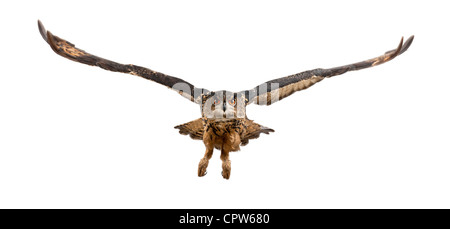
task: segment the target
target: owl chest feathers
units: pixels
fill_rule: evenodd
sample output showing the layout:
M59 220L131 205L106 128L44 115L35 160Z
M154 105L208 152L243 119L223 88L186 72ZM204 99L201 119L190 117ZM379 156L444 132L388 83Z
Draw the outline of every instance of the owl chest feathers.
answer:
M240 149L239 146L241 143L241 138L244 136L246 128L244 124L245 119L203 119L205 131L203 136L203 140L205 144L212 145L218 149L223 149L231 151L236 151Z

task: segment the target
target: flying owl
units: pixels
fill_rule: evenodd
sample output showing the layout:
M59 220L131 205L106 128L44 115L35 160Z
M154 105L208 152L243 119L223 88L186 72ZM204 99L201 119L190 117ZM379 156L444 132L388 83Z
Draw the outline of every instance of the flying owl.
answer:
M92 55L78 48L73 44L46 31L42 23L38 19L38 28L43 38L57 54L74 61L93 66L97 66L110 71L126 73L142 77L160 84L164 85L200 106L202 117L187 123L176 126L180 134L188 135L193 139L202 140L207 150L198 165L198 176L204 176L210 159L213 153L214 148L221 150L222 170L222 178L229 179L231 172L231 164L228 153L240 150L240 146L248 144L249 140L258 138L261 133L268 134L274 130L256 123L247 118L246 106L251 104L264 105L270 105L287 97L296 92L307 88L324 79L351 71L372 67L389 61L406 51L412 43L414 36L409 37L404 43L402 38L396 49L389 51L378 57L348 65L325 69L319 68L272 80L261 84L251 89L238 92L222 91L212 91L202 88L198 88L182 79L174 77L142 67L130 64L122 64Z

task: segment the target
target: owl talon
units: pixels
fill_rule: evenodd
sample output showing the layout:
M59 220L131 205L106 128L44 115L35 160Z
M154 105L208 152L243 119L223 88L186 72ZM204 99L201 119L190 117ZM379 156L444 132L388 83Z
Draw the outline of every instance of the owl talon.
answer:
M207 173L206 169L207 169L208 164L208 160L202 159L199 164L198 171L198 176L201 177L205 176Z
M224 172L223 170L222 173L223 178L228 180L230 177L230 172L231 172L230 170L226 171Z

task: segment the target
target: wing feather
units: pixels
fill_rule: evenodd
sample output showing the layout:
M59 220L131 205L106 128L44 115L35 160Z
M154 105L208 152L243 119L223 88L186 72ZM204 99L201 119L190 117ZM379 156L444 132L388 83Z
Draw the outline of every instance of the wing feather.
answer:
M241 145L244 146L248 144L250 139L254 139L259 138L259 137L261 133L268 134L271 132L274 132L274 130L270 128L266 127L252 121L253 120L246 119L244 122L245 130L243 134L243 136L241 136Z
M202 119L200 118L193 121L183 124L174 127L175 129L179 129L179 133L183 135L189 135L192 139L197 140L203 140L204 129Z
M407 50L411 44L415 36L411 36L404 44L402 38L397 48L389 51L382 55L368 60L333 68L325 69L319 68L272 80L259 85L253 89L241 92L239 93L245 93L248 101L248 104L253 103L260 105L269 105L282 99L287 97L295 92L308 88L316 83L321 81L325 78L343 74L349 71L353 71L371 67L390 61Z
M130 64L122 64L99 57L88 53L83 50L78 48L73 44L52 34L51 32L46 30L42 23L38 19L38 26L40 33L45 41L49 44L53 51L59 55L76 62L99 67L110 71L126 73L142 77L168 87L176 91L181 95L196 103L201 103L201 99L203 95L209 92L208 90L201 88L197 88L193 85L179 78L174 77L143 67Z

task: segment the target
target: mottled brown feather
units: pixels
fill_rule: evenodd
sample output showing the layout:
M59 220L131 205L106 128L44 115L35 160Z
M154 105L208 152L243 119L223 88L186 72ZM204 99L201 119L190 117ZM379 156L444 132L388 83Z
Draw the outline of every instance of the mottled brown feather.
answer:
M183 135L189 135L192 139L197 140L202 140L203 138L204 128L203 123L201 118L200 118L193 121L183 124L176 126L173 128L179 129L179 133Z
M343 74L349 71L353 71L371 67L390 61L407 50L410 46L415 36L411 36L404 44L402 37L400 43L396 49L388 51L385 54L368 60L333 68L325 69L320 68L303 72L269 81L262 84L250 90L240 92L245 93L248 98L248 103L254 103L260 105L269 105L282 99L287 97L295 92L305 89L326 78L338 75Z
M248 145L250 139L255 139L259 137L261 133L268 134L271 132L274 132L274 130L263 126L248 119L243 119L243 130L238 132L242 133L240 141L242 146ZM200 118L190 122L173 127L179 129L179 133L183 135L189 135L192 139L197 140L203 140L203 136L205 132L205 128L203 124L203 120Z
M203 95L209 92L208 90L201 88L197 88L193 85L181 79L160 73L147 68L130 64L122 64L99 57L88 53L81 49L75 47L75 45L57 36L53 35L50 31L46 31L42 23L38 20L38 26L40 33L45 41L49 44L53 51L59 55L71 60L81 63L93 66L97 66L106 70L117 72L127 73L142 77L168 87L176 91L184 97L196 103L200 104Z

